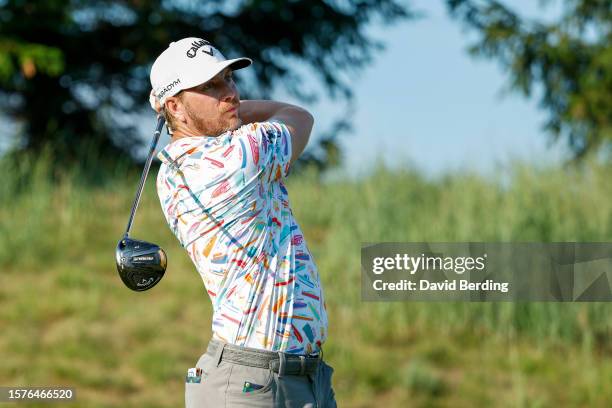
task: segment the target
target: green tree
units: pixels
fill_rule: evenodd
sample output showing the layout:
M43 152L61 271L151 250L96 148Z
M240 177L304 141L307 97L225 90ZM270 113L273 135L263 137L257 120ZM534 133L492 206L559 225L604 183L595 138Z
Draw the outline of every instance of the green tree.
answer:
M22 125L23 150L38 152L50 143L58 164L80 163L86 151L111 161L132 151L139 144L133 117L147 107L150 86L148 74L153 60L171 41L188 36L201 36L211 41L229 57L244 55L254 59L253 80L239 84L245 96L267 97L275 86L284 85L295 95L305 99L316 97L310 84L305 84L301 75L290 67L297 63L311 68L331 97L348 100L352 97L346 74L363 68L382 45L365 35L364 28L373 18L388 23L409 17L409 11L394 0L292 1L268 0L217 1L105 0L81 1L46 0L42 1L0 0L0 109ZM333 137L326 137L322 147L327 151L330 144L335 146Z
M479 34L479 38L470 48L470 52L476 56L499 60L511 76L510 87L528 96L541 89L540 105L549 114L545 127L553 136L555 140L565 139L577 159L602 149L609 154L612 140L612 2L608 0L564 0L562 16L556 21L529 20L521 17L509 6L493 0L446 0L451 14ZM545 8L551 1L540 1L540 6Z

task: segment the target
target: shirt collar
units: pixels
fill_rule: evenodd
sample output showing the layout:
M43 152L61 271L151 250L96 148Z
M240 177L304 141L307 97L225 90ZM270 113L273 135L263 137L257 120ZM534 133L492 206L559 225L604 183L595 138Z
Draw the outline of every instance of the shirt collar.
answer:
M162 163L169 164L178 160L182 157L191 153L195 151L205 137L187 137L181 138L177 140L166 145L165 148L160 151L157 156L161 161Z
M182 158L193 154L198 151L199 148L222 143L226 136L232 132L228 132L218 136L198 136L184 137L176 140L170 143L163 149L159 152L157 156L161 161L163 163L171 165L177 163Z

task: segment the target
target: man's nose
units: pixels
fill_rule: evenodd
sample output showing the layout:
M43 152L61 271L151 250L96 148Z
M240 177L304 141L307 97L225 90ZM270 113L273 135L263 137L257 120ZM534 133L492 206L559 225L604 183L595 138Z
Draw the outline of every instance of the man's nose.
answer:
M238 97L238 92L236 87L232 84L226 82L224 87L223 89L222 100L225 102L230 102L237 99Z

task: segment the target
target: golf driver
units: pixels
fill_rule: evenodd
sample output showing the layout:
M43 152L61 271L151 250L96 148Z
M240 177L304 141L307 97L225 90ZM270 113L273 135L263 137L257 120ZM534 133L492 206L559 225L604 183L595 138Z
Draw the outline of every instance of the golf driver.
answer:
M116 263L118 272L122 280L127 287L135 291L144 291L149 289L156 285L161 279L165 272L167 264L167 258L164 250L157 245L149 242L129 238L130 231L152 161L153 155L165 122L164 116L159 115L156 128L135 198L125 233L122 239L118 242L116 250Z

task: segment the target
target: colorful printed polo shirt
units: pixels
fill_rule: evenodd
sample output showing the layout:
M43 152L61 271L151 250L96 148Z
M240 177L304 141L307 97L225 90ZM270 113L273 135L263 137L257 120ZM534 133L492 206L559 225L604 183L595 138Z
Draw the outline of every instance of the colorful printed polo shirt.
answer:
M236 345L299 354L317 353L327 336L327 316L319 274L298 224L293 216L283 179L288 174L291 155L291 138L287 127L279 122L264 122L245 125L217 137L203 136L181 138L170 144L157 155L162 162L157 179L157 189L163 211L169 226L191 258L202 278L214 309L212 325L213 337Z

